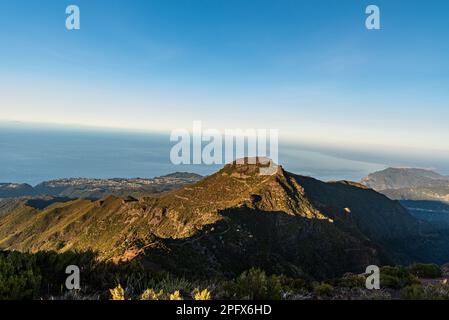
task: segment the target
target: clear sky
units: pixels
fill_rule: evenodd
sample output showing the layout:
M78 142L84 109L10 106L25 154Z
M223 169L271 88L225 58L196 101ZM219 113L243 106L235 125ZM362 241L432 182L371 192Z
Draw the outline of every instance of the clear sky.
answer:
M168 131L182 127L190 128L193 120L202 120L205 127L222 128L272 128L280 130L281 136L304 142L374 146L389 148L404 147L449 151L449 2L445 0L372 1L352 0L287 1L283 0L70 0L16 0L12 1L0 0L0 120L71 124ZM65 30L65 7L70 4L79 5L81 12L81 31ZM365 25L365 7L370 4L379 5L381 12L381 30L366 30Z

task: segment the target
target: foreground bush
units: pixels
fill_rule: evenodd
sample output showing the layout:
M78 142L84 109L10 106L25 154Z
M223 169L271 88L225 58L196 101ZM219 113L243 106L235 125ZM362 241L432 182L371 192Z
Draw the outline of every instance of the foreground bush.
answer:
M366 284L366 279L364 276L358 275L348 275L350 276L345 276L341 278L334 279L329 283L335 287L354 288L365 288Z
M416 284L414 285L405 287L401 292L401 298L408 300L449 300L449 286L444 284L430 285L420 285Z
M202 290L202 291L198 289L195 289L193 293L192 293L194 300L211 300L211 293L206 289Z
M281 299L282 292L282 288L279 276L267 276L265 272L259 269L253 269L243 272L236 280L226 282L224 285L225 298L234 299L264 300L277 300Z
M199 279L182 277L165 272L152 272L144 269L138 260L118 264L97 260L94 252L69 252L65 253L45 252L34 254L0 251L0 299L76 299L153 300L173 300L192 299L196 300L223 299L257 299L261 300L282 299L388 299L400 295L404 299L449 299L449 286L444 284L421 284L417 277L426 278L438 278L441 274L441 269L438 265L424 264L416 264L409 267L382 267L380 277L382 290L366 290L365 285L365 276L351 275L315 284L312 279L290 278L285 276L268 275L262 270L252 268L232 280L221 278ZM78 265L82 274L81 290L71 291L65 289L66 270L67 265Z
M400 266L393 267L389 266L381 268L380 276L380 280L381 288L401 289L407 286L411 286L417 284L419 284L419 280L412 274L411 274L407 268Z
M153 289L146 289L140 297L140 300L184 300L179 290L175 291L172 293L165 293L162 289L158 292ZM192 298L195 300L211 300L211 293L206 289L202 290L196 289L192 293Z
M438 278L442 276L442 272L441 267L435 264L414 264L409 267L409 271L414 275L420 278L428 278L432 279L434 278Z
M146 289L142 294L140 300L166 300L165 297L164 291L162 290L161 290L158 292L157 292L153 289Z
M324 298L330 297L334 288L333 287L333 286L327 283L320 283L322 284L318 284L314 289L315 296L316 295L320 297L326 297Z
M34 256L26 254L22 254L14 252L0 252L0 300L12 300L33 299L37 298L40 290L42 277Z
M124 290L121 286L120 283L118 286L112 289L110 289L111 299L114 300L125 300L125 297Z

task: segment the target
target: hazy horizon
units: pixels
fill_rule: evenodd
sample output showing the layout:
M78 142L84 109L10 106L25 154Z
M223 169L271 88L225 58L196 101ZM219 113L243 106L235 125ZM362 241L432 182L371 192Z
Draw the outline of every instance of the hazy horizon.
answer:
M70 126L49 126L24 124L0 123L0 147L3 151L0 155L0 182L28 183L34 185L44 181L62 178L150 178L178 171L185 171L208 175L220 169L223 165L173 165L169 158L170 149L174 143L169 141L169 133L152 133L121 130L89 129ZM311 176L323 180L349 180L358 181L367 174L389 167L418 167L437 170L440 174L449 174L449 157L422 154L382 153L373 149L367 150L353 149L343 146L337 147L286 143L280 140L279 162L287 170L298 174Z
M74 176L123 177L159 175L177 170L168 160L170 144L166 136L179 128L191 130L193 121L201 121L206 129L277 129L280 141L279 160L288 170L326 180L339 179L358 180L370 171L390 166L424 167L449 175L449 107L449 33L446 2L434 0L431 5L411 5L381 0L375 4L380 8L381 30L368 30L365 25L367 1L345 1L321 0L312 2L262 0L255 3L240 1L226 1L210 3L206 1L134 1L130 4L119 1L77 1L81 18L81 30L66 30L66 4L47 0L41 1L20 0L0 5L0 39L3 45L0 54L0 125L3 129L0 180L40 182L49 178ZM186 166L183 170L209 174L218 167ZM74 132L81 132L85 140L74 139ZM47 172L46 163L52 163L52 172ZM101 149L110 159L101 159ZM126 149L125 139L133 148Z

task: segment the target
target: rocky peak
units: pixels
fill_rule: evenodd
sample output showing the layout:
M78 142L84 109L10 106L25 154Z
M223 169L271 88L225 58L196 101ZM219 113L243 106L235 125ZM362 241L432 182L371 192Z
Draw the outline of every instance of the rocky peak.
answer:
M257 176L255 175L268 176L278 174L283 174L283 170L281 166L277 165L275 162L268 158L264 157L248 157L236 160L231 163L226 165L221 171L234 177L247 178Z

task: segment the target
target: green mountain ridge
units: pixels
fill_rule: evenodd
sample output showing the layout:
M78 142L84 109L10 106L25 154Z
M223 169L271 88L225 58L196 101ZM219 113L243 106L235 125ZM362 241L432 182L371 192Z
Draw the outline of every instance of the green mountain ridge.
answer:
M327 183L287 172L279 165L272 175L260 175L261 164L241 164L233 163L225 166L222 170L195 183L160 195L137 198L110 196L96 201L83 199L52 203L43 208L32 207L25 201L19 201L8 211L0 211L0 249L36 252L48 249L59 252L92 250L98 252L101 259L116 261L140 260L147 268L185 274L212 275L234 275L256 265L270 272L297 275L308 275L319 278L340 275L346 272L361 272L370 264L425 262L449 262L449 248L447 235L416 219L397 202L361 185L344 181Z

